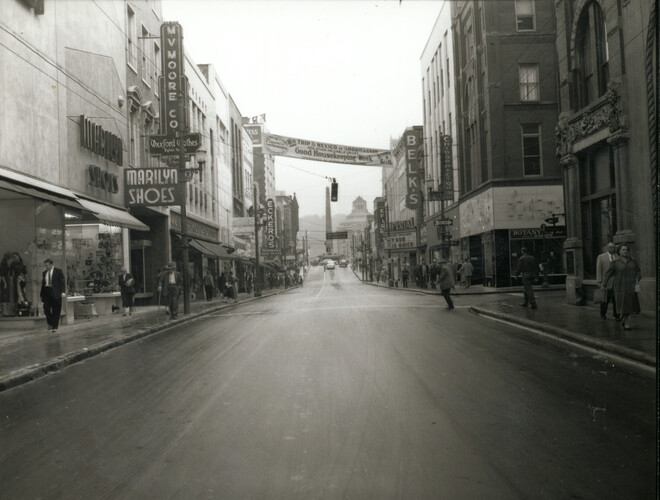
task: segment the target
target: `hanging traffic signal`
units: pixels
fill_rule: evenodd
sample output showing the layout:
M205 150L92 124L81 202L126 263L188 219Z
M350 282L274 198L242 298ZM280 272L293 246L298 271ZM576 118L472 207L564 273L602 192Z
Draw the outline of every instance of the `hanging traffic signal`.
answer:
M331 185L331 201L334 202L338 201L338 184L334 178L333 181Z

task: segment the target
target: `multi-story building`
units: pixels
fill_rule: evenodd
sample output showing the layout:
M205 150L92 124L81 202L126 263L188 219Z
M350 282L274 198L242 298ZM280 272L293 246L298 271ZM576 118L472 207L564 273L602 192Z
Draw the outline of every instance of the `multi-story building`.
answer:
M362 258L362 247L365 241L365 230L368 226L370 214L367 207L367 203L360 195L352 202L352 210L336 229L337 232L347 232L347 239L336 240L335 252L341 255L347 255L357 270L357 262Z
M425 201L424 208L427 239L427 262L451 255L451 260L456 261L460 258L460 247L451 244L444 235L454 235L453 241L458 241L458 194L459 178L456 132L456 107L454 77L454 53L452 29L451 2L443 2L440 11L420 59L421 65L424 123L423 155L422 162L425 176L423 185ZM440 226L435 224L438 219L452 220L452 226ZM428 189L442 195L443 200L432 200ZM443 182L447 176L451 177L449 182ZM450 163L443 168L443 161ZM445 153L449 147L449 154Z
M654 309L656 305L657 219L657 114L657 3L650 0L588 0L573 1L559 0L554 3L557 20L557 49L559 57L559 92L561 99L561 113L557 131L557 152L563 166L566 201L567 239L564 246L567 278L567 302L572 303L585 291L589 296L596 285L596 259L608 242L629 245L633 258L639 263L642 273L639 298L642 309Z
M420 138L423 134L421 125L407 128L399 139L391 142L393 166L383 168L383 189L385 200L385 208L387 215L387 228L383 242L383 248L387 256L388 276L394 280L400 279L400 273L405 267L412 271L421 262L419 254L422 242L418 240L418 233L416 229L417 220L420 216L422 207L417 209L409 208L408 203L409 187L408 170L409 164L412 160L419 166L419 158L411 159L407 138L410 134ZM417 156L417 147L411 151ZM424 235L420 230L420 236Z
M231 95L229 97L229 124L230 146L230 157L232 169L232 189L233 203L232 214L237 217L242 217L246 215L246 209L244 197L245 188L243 170L244 166L243 159L243 122L241 114Z
M44 258L52 258L57 266L65 271L69 298L63 304L67 322L73 316L74 298L87 297L95 302L98 314L111 313L119 270L130 263L130 231L150 231L149 227L124 210L123 170L136 159L130 157L127 113L132 87L127 81L127 53L132 53L126 38L127 9L123 2L104 3L65 1L36 10L27 2L9 0L2 3L3 19L0 29L0 249L3 288L0 298L3 316L32 315L40 305L39 292ZM138 103L145 125L149 117L151 93L144 93ZM160 3L154 2L153 16L159 16ZM147 19L144 24L151 30L157 20ZM142 66L138 61L136 70L141 74ZM152 82L147 70L146 81Z
M299 222L298 217L299 209L297 200L295 194L292 196L288 195L283 191L276 191L277 222L277 235L279 247L284 259L284 264L289 267L294 267L296 259L297 235L299 228Z
M143 167L178 166L178 161L151 157L148 137L160 132L159 99L161 9L159 0L137 0L129 2L82 2L62 0L54 9L50 2L35 10L30 2L10 0L3 2L0 57L0 107L0 237L1 274L12 266L21 270L20 287L15 279L0 295L4 315L34 314L38 298L43 258L50 257L66 272L68 299L63 310L73 312L74 303L84 298L94 302L99 315L108 314L119 299L116 274L125 266L137 277L138 298L147 300L155 287L156 272L171 259L181 261L181 212L177 206L125 208L129 204L124 187L124 172ZM186 99L189 131L201 134L201 149L187 164L203 168L184 186L193 288L205 269L215 270L220 262L237 262L219 243L231 244L231 212L243 215L244 193L231 188L246 183L242 142L240 114L210 65L196 65L188 53L183 60L189 84ZM231 168L238 168L240 175L234 180Z
M258 184L259 192L259 208L264 208L267 199L275 199L275 164L273 155L266 153L263 147L263 135L268 133L268 130L263 119L263 115L259 117L247 118L243 118L244 128L251 138L253 142L253 151L254 181Z
M456 152L459 177L459 207L460 253L462 258L469 258L474 267L473 282L491 286L507 286L518 283L514 275L523 245L541 261L552 253L561 255L564 238L564 206L561 168L555 154L554 133L558 114L556 32L553 2L534 0L510 0L495 2L479 0L452 1L454 65L452 82L456 104L456 130L448 130L457 146ZM563 271L559 262L551 278L561 280ZM554 225L545 221L555 218Z

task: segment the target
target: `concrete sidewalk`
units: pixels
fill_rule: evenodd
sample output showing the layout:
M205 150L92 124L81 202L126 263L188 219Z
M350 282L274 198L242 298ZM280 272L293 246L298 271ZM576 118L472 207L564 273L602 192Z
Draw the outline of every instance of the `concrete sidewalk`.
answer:
M583 348L595 350L604 357L615 357L625 362L638 365L645 371L657 371L657 316L651 312L645 311L636 315L631 315L629 320L632 330L624 331L620 323L614 320L610 307L608 319L601 320L599 306L592 304L577 306L565 304L564 285L554 285L533 287L537 296L538 309L534 310L520 306L523 300L522 286L516 287L493 288L476 285L469 288L456 287L452 292L452 296L469 296L471 312L496 320L527 328L561 341L576 344ZM397 291L441 295L439 290L429 289L389 287L386 283L364 282L369 285L382 287ZM479 302L478 295L502 293L502 300ZM512 292L520 297L511 297Z
M298 287L290 287L264 290L261 297L255 297L251 294L239 293L237 304L230 300L225 303L218 297L209 302L203 300L191 301L189 315L183 315L183 299L179 304L179 319L170 320L164 306L150 306L136 307L133 315L125 316L118 314L91 319L77 319L73 325L61 325L56 334L46 330L46 325L37 330L0 331L0 391L25 383L77 362L99 354L107 350L179 324L188 322L218 310L231 307L288 291Z

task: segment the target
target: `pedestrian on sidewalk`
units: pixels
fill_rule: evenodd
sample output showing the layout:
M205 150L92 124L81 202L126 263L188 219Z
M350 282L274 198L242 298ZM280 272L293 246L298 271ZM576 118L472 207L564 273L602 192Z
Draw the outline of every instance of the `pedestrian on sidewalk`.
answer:
M613 275L605 282L603 282L603 276L610 267L612 262L618 259L618 255L616 252L616 248L613 242L609 242L605 248L605 252L599 255L598 254L596 265L596 283L599 288L605 289L605 301L600 304L600 314L602 319L606 319L606 316L609 302L612 301L612 306L613 314L616 320L620 321L621 317L617 312L617 305L613 290L614 277Z
M403 284L403 288L407 288L408 285L409 271L407 267L404 267L404 268L401 273L402 282Z
M605 273L602 278L601 288L605 288L605 284L613 276L613 290L614 298L619 313L622 317L622 326L624 330L632 329L628 323L628 317L633 311L633 306L635 291L641 277L641 272L639 266L636 261L631 258L629 246L624 244L619 247L619 258L612 261L609 268Z
M439 272L439 268L436 260L434 259L431 266L429 271L430 279L430 285L431 289L436 289L436 283Z
M221 273L218 280L218 290L219 296L220 296L223 303L227 302L226 301L226 276L224 272L221 272Z
M461 274L464 278L465 284L465 288L470 288L471 284L471 280L473 271L473 266L471 263L469 258L465 258L465 260L461 268Z
M522 274L522 282L524 289L524 302L521 306L526 307L529 303L532 309L536 309L537 305L532 286L538 276L539 268L535 258L529 254L527 249L524 246L521 250L522 254L518 262L516 273L517 277Z
M235 303L238 302L238 293L236 279L233 275L232 271L230 270L226 278L226 286L229 292L230 298L233 298Z
M214 280L213 276L208 268L203 277L203 283L205 291L206 297L206 301L209 302L212 300L214 285Z
M43 307L47 322L47 330L54 332L58 329L62 304L62 296L65 292L65 280L63 271L59 268L55 268L52 258L48 258L43 261L47 268L42 274L42 284L40 294L43 303Z
M136 292L135 283L135 278L127 271L125 267L122 267L121 272L118 279L122 301L122 306L124 309L123 316L132 315L134 296Z
M181 273L177 271L175 262L170 262L165 268L158 290L159 294L164 289L166 289L167 302L170 313L170 319L173 320L178 318L178 309L179 297L183 283L183 277Z
M454 287L455 283L453 268L445 259L441 259L439 264L440 264L438 279L438 286L447 304L447 310L453 310L454 306L450 294L452 288Z

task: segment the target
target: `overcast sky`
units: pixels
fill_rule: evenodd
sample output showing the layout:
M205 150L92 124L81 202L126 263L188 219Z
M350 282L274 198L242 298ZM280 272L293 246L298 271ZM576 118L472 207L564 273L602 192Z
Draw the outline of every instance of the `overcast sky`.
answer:
M244 116L266 115L266 124L271 133L311 140L363 147L389 149L390 138L399 138L406 126L423 125L420 65L420 57L440 9L441 1L402 0L381 1L353 0L335 1L225 0L162 0L165 21L179 21L183 28L184 46L197 64L212 64ZM359 195L365 198L372 213L374 198L381 195L381 169L377 167L361 167L276 157L276 188L298 196L300 215L325 214L325 188L330 185L324 177L335 177L339 183L339 202L332 204L333 213L349 213L354 199Z

